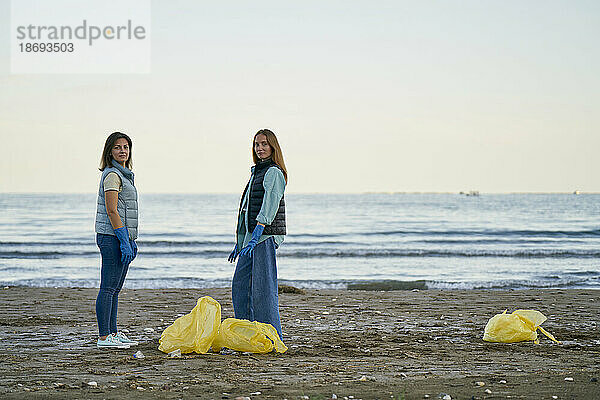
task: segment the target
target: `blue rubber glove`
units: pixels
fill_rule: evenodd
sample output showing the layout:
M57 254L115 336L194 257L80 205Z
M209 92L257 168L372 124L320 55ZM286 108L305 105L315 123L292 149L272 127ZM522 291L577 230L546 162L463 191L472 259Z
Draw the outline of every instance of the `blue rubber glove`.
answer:
M130 243L133 251L133 255L132 262L136 257L138 252L138 248L137 245L134 240L130 240Z
M228 261L231 263L235 262L236 259L239 253L238 254L237 247L237 243L234 247L233 251L230 254L228 258Z
M246 247L243 248L240 253L240 256L245 255L251 256L253 250L258 243L258 241L260 238L265 228L263 225L257 224L254 230L253 230L251 239Z
M120 243L121 256L121 260L124 265L128 265L132 260L134 256L133 250L131 246L128 232L127 228L124 226L113 230Z

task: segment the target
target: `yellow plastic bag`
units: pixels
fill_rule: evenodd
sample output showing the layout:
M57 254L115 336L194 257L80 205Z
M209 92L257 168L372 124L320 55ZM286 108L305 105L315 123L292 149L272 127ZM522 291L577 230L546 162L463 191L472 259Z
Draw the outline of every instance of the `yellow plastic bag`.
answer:
M232 318L227 318L222 323L219 332L212 345L213 351L218 352L223 347L238 351L258 353L266 353L270 352L274 349L281 354L288 350L281 340L276 330L272 325L255 321L251 321Z
M207 353L214 339L217 335L221 319L221 307L219 303L208 295L199 299L197 303L190 313L176 319L173 324L166 328L163 332L159 340L160 345L158 349L165 353L180 349L182 353Z
M486 325L483 337L483 341L494 342L512 343L523 341L533 341L539 344L537 328L545 335L556 343L561 343L549 333L539 326L547 319L541 312L533 310L515 310L512 314L508 314L506 309L502 314L498 314L491 318Z

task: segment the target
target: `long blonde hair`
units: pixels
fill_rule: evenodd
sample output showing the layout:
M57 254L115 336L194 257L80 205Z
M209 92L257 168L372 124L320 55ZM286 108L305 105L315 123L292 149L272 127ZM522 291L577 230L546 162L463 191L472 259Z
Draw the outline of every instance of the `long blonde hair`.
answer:
M257 164L260 160L255 151L254 146L255 140L257 136L261 134L266 136L267 141L272 149L272 153L271 157L274 163L276 163L281 169L284 175L287 185L288 179L287 170L285 164L282 151L279 144L276 136L271 130L267 129L260 129L254 136L252 142L252 154L254 163Z

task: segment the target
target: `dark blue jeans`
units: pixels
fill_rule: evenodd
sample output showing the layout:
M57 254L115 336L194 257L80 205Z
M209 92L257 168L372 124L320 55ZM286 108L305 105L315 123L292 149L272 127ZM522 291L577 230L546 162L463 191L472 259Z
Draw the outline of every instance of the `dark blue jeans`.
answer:
M235 318L261 322L271 324L277 331L281 338L282 334L278 302L278 293L277 272L274 241L272 237L256 245L251 256L239 256L232 282L232 296Z
M121 254L119 241L116 236L97 233L96 242L100 250L102 261L100 289L96 301L96 310L99 332L99 336L105 336L111 333L117 333L117 321L118 295L123 285L128 270L129 264L123 265L121 261Z

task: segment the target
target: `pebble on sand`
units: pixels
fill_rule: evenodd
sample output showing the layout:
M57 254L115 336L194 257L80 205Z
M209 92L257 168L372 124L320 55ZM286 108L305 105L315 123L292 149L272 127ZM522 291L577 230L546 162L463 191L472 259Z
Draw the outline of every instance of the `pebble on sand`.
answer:
M176 349L176 350L170 352L167 356L169 358L181 358L182 354L180 349Z
M376 379L373 377L368 376L364 375L357 380L361 382L371 381L375 381ZM350 396L349 398L351 398Z

